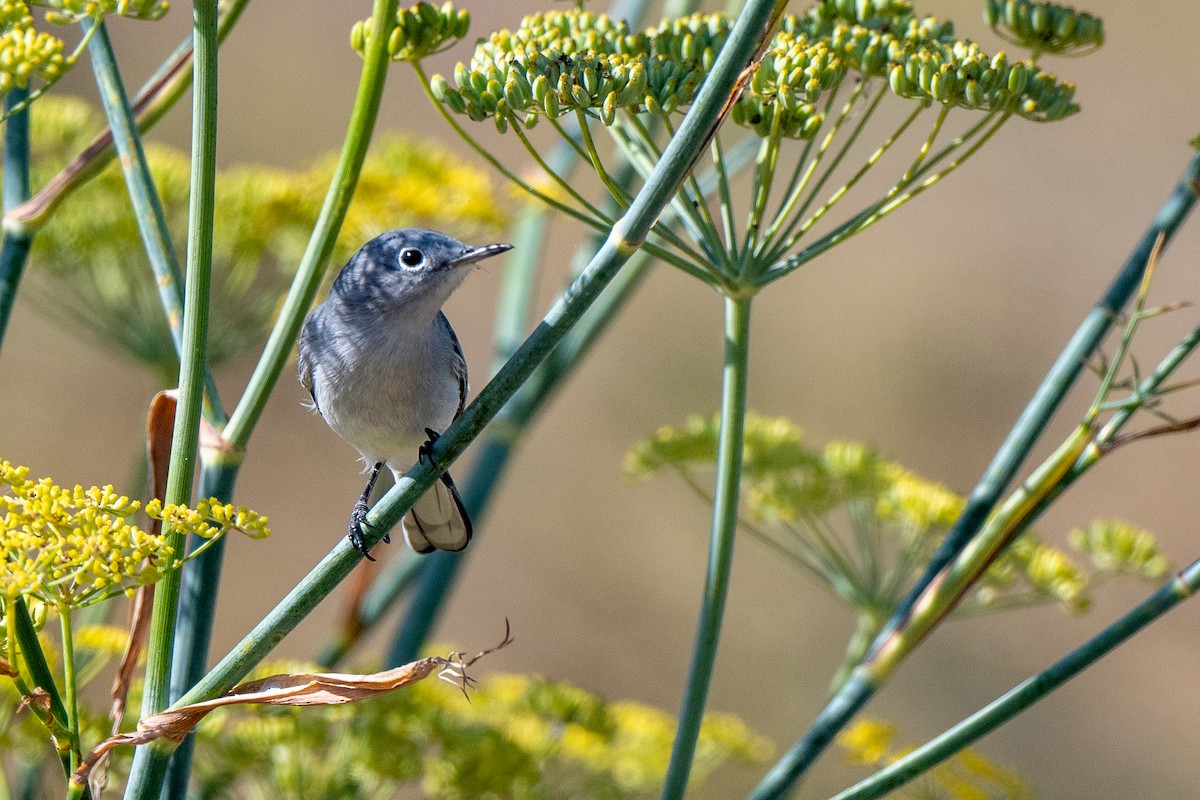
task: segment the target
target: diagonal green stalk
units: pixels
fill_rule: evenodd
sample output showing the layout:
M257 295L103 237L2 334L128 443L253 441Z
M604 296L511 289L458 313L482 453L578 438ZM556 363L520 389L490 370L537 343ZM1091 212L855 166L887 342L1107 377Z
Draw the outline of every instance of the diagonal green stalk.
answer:
M3 209L5 214L25 201L30 192L29 163L29 114L28 110L10 115L5 125L3 164ZM24 269L32 242L32 234L18 230L10 230L6 228L0 246L0 343L4 338L16 294ZM13 88L6 96L5 105L10 111L28 96L28 89Z
M198 445L200 414L203 399L212 260L212 244L215 202L217 114L217 0L197 0L193 3L195 55L194 67L191 172L188 230L188 246L179 390L164 504L190 504ZM168 706L176 616L181 580L179 569L167 573L157 584L149 634L142 704L142 716L159 712ZM125 797L147 799L159 795L172 746L162 745L161 740L136 749ZM168 527L164 534L176 552L183 552L184 536Z
M305 315L311 306L353 195L378 114L389 60L386 44L395 25L398 0L375 0L370 23L370 37L348 130L335 172L315 227L288 294L244 394L232 414L224 432L225 439L237 449L245 446L292 351Z
M93 36L89 47L101 99L123 170L127 187L146 254L150 262L176 350L182 356L184 349L182 276L178 257L168 228L163 210L119 71L105 23L86 20L82 24ZM207 400L205 407L206 416L217 425L223 423L225 418L212 375L206 369L204 377Z
M382 621L383 617L391 611L402 597L419 582L433 562L409 550L405 549L386 562L355 609L352 626L333 635L314 660L324 670L331 670L337 667L358 643ZM464 489L464 502L472 519L478 523L477 510L466 501Z
M738 519L739 491L743 458L748 366L751 297L726 297L725 302L725 348L720 433L718 442L716 487L708 567L694 649L669 765L662 793L663 800L682 800L686 791L714 666L732 566L733 549Z
M990 704L937 737L847 790L837 795L833 800L870 800L881 797L927 771L997 728L1063 685L1170 610L1195 594L1200 587L1200 561L1196 561L1175 576L1154 593L1097 635L1072 651L1047 669L1023 682Z
M459 418L444 432L433 448L433 460L444 468L453 462L570 331L643 242L659 215L713 135L738 77L758 49L765 44L768 26L777 5L782 12L782 0L750 0L734 27L713 68L657 168L589 264L514 355ZM345 538L206 676L175 705L211 698L233 686L347 576L363 556ZM424 460L411 467L375 507L369 517L368 546L376 544L438 477L431 464ZM387 36L371 37L373 42L386 43Z
M879 649L906 624L915 602L944 567L951 562L976 535L1082 370L1083 365L1110 329L1114 319L1140 285L1141 278L1160 239L1165 247L1195 204L1200 188L1200 153L1187 166L1177 186L1096 306L1087 314L1029 402L968 499L967 505L922 575L875 640L871 653ZM879 686L869 676L856 671L819 714L807 733L785 753L748 797L752 800L783 797L862 706L872 697Z

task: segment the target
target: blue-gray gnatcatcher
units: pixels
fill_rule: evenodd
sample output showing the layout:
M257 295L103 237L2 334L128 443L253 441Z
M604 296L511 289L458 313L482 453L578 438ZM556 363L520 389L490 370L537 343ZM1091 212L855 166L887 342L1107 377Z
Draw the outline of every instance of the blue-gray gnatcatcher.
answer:
M414 450L426 457L430 443L463 411L467 394L467 366L456 336L441 308L474 263L512 249L507 243L471 248L444 234L424 229L397 229L380 235L363 246L342 269L327 300L307 315L299 341L299 378L312 397L316 409L336 433L358 450L372 474L352 513L348 533L351 543L370 560L362 530L370 493L384 463L397 476L412 463ZM401 524L407 542L418 553L463 550L471 538L472 526L450 475L446 473L413 505Z

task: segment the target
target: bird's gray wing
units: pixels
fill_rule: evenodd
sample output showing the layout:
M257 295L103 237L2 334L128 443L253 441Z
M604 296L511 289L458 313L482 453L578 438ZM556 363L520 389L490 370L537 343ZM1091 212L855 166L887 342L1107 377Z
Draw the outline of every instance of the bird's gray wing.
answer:
M321 323L315 313L310 315L303 325L299 341L299 378L302 385L309 393L312 398L314 408L320 413L319 405L315 394L314 379L314 372L315 366L312 349L312 339Z
M451 376L457 381L459 392L459 399L455 419L463 413L467 400L469 384L466 360L457 337L448 319L443 313L439 311L438 322L448 334L453 350L453 355L450 365Z

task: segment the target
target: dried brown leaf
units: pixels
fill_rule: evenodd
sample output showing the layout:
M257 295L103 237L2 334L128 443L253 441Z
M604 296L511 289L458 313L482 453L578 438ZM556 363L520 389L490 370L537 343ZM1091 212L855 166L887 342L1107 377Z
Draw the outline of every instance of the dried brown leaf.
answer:
M275 675L238 685L223 696L145 717L138 722L138 730L110 737L88 754L72 777L72 781L83 783L93 768L113 748L123 745L141 745L162 737L178 743L210 712L220 707L241 704L254 704L300 706L341 704L378 696L409 686L438 671L441 678L461 687L465 691L470 682L465 670L481 658L512 643L511 630L506 619L506 635L500 643L469 658L454 653L448 658L428 657L397 668L370 674L336 673L295 673Z
M50 713L51 705L51 698L48 692L44 689L40 687L34 687L30 693L22 696L18 707L18 711L27 707L33 709L40 718Z

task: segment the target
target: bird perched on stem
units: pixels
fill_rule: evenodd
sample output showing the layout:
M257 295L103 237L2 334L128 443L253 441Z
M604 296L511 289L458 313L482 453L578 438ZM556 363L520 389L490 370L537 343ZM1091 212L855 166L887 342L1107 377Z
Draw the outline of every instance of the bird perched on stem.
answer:
M462 281L473 264L512 249L508 243L469 247L443 233L422 229L396 229L383 234L364 245L342 269L326 301L315 308L304 321L299 344L299 375L317 410L336 433L358 450L371 474L363 493L353 509L347 534L355 548L370 559L363 533L370 493L384 464L397 476L412 463L413 451L428 459L430 445L463 410L467 394L467 368L458 340L441 307ZM470 542L472 526L449 473L445 473L416 501L401 523L406 539L415 552L460 551Z

